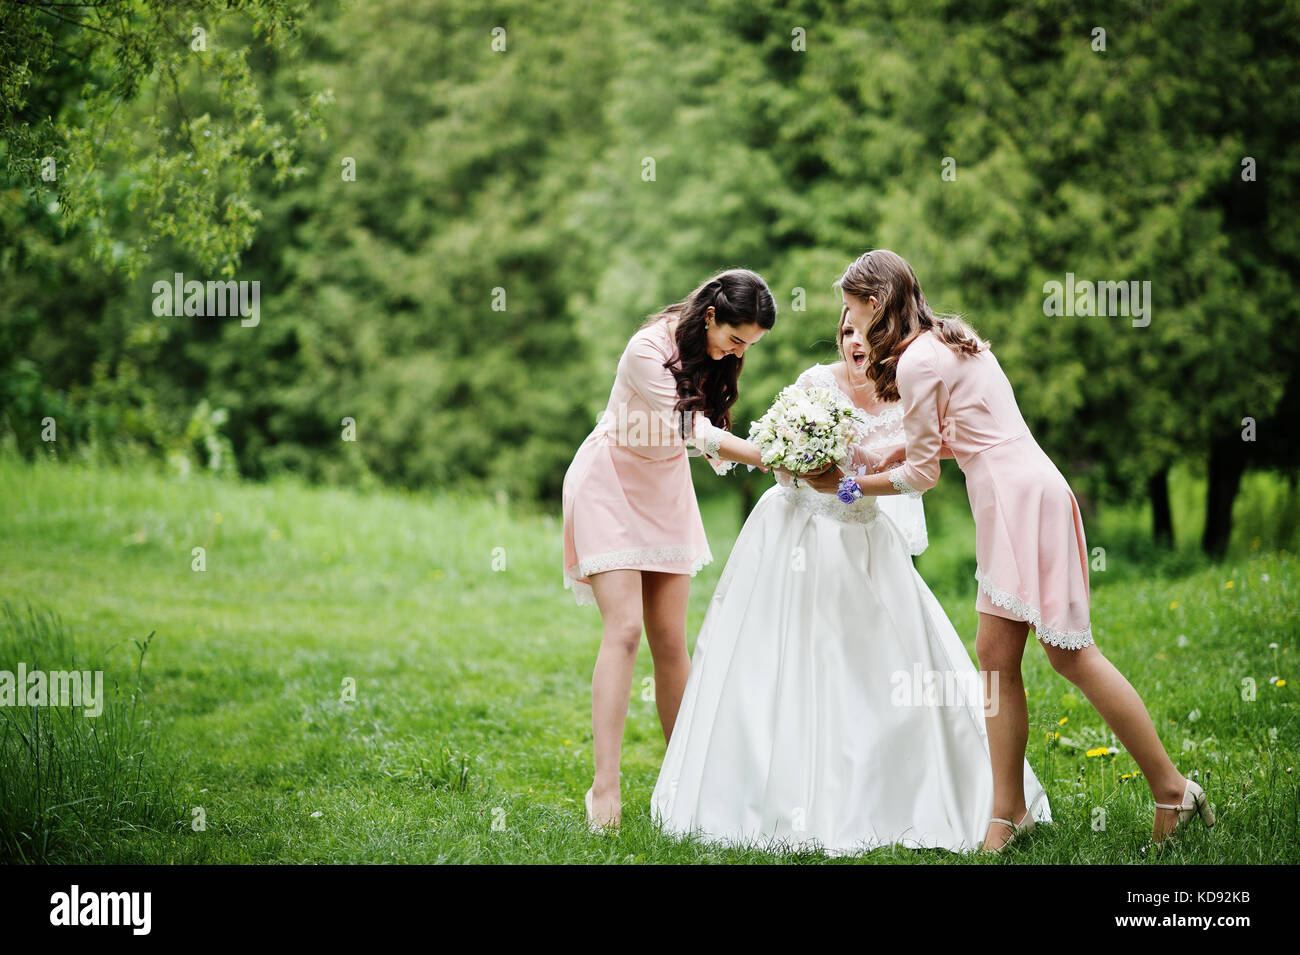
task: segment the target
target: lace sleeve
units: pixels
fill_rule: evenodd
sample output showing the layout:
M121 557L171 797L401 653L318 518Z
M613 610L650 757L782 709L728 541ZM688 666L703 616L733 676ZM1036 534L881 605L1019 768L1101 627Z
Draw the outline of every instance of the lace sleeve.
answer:
M713 425L707 417L697 412L692 416L692 424L688 442L689 447L702 455L717 475L725 475L733 469L736 462L719 458L720 446L720 437L725 431Z

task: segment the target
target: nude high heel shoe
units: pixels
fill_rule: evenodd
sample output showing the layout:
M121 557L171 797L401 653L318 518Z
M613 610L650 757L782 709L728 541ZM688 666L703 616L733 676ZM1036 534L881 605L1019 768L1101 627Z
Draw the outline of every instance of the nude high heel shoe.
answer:
M997 823L1012 829L1011 835L998 849L982 850L994 854L1001 853L1022 836L1026 836L1034 830L1036 823L1028 809L1018 825L1010 820L999 817L990 818L990 824Z
M1161 844L1180 830L1194 816L1199 815L1207 829L1212 829L1215 823L1214 813L1202 788L1195 782L1189 779L1186 783L1184 794L1180 804L1166 804L1154 803L1157 808L1177 811L1177 821L1174 828L1156 841L1157 845Z

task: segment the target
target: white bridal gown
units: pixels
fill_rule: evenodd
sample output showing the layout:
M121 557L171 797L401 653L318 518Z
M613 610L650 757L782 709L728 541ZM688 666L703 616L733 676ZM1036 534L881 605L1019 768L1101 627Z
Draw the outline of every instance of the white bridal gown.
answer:
M762 496L746 522L726 563L696 643L688 684L652 798L652 811L665 831L722 843L852 853L888 844L965 851L980 847L991 815L992 781L979 676L953 626L911 562L927 545L921 500L901 497L861 498L851 505L809 488L775 485ZM861 427L854 463L904 443L901 408L893 405ZM1036 821L1051 821L1047 796L1026 761L1024 775L1027 801ZM828 367L818 365L798 377L801 387L838 387Z

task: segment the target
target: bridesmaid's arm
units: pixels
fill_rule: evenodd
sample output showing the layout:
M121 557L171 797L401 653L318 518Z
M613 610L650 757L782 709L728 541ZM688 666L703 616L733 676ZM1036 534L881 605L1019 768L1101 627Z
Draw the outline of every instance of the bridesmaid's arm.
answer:
M882 494L881 483L886 480L895 492L917 496L936 485L940 474L940 457L943 445L941 428L948 404L947 387L929 355L914 348L910 348L900 357L897 368L897 384L904 411L904 429L906 436L906 460L881 475L873 475L868 487L860 486L865 494Z
M865 496L884 496L905 493L891 479L889 470L878 473L871 473L855 476L855 481ZM839 483L845 476L840 467L831 467L823 471L797 475L800 481L818 491L825 493L835 493L838 489Z
M696 412L694 420L694 445L704 451L706 455L737 463L758 467L762 467L761 453L754 444L712 424L707 417Z
M865 496L886 496L904 493L890 477L890 471L881 473L856 476L855 481Z
M654 412L665 420L676 417L675 408L677 397L675 379L670 371L664 367L664 355L652 341L642 337L628 349L624 365L627 382Z
M652 342L642 340L628 353L626 367L628 383L663 421L677 420L676 405L677 400L676 381L671 372L665 368L663 354ZM703 451L713 469L721 474L730 469L730 464L720 468L715 462L719 459L729 462L762 467L761 456L753 444L713 425L707 417L696 412L693 416L687 440L688 444Z
M865 496L904 494L916 497L935 486L939 477L942 446L941 423L948 404L947 388L929 357L914 349L908 349L898 361L897 381L904 412L904 429L906 436L906 457L901 463L884 472L858 476L854 479ZM820 491L834 493L843 475L837 467L821 475L808 479L806 483Z

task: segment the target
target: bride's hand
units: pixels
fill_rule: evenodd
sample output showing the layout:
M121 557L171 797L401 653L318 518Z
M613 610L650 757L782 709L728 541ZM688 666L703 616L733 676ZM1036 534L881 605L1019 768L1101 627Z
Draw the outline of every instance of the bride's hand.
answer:
M844 475L838 466L831 464L817 471L800 474L799 478L803 483L817 491L825 493L835 493Z

